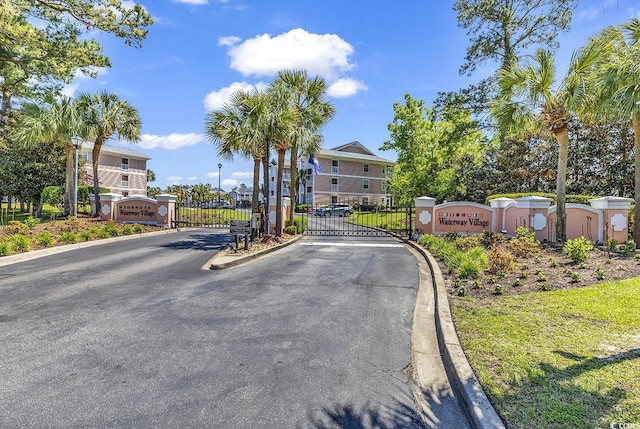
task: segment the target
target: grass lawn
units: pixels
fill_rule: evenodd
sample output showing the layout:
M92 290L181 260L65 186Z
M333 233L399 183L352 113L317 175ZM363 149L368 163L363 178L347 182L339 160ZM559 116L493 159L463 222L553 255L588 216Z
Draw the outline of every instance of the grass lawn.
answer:
M586 287L483 299L450 297L451 306L457 330L468 359L496 409L509 428L609 428L613 422L640 425L640 278L599 284Z
M380 211L376 212L368 211L364 212L360 211L356 211L349 220L352 223L369 227L389 229L403 229L407 227L407 215L405 210L396 210L394 211Z

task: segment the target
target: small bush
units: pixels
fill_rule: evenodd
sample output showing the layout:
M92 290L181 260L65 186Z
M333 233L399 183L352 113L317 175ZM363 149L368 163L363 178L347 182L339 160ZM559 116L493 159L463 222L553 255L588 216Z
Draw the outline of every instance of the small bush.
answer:
M15 234L10 237L11 248L14 250L12 251L21 252L30 250L31 246L30 241L28 237L22 234Z
M577 264L585 262L588 258L590 253L593 249L593 246L591 242L583 237L572 240L568 240L563 246L562 253L570 259Z
M474 289L478 289L482 286L481 285L480 281L476 279L472 283L472 288Z
M504 289L503 286L499 285L496 285L494 289L494 293L497 295L502 295L504 293Z
M597 268L596 271L596 276L598 280L604 280L605 278L605 273L603 269L601 268Z
M547 280L547 279L546 275L542 272L541 272L537 274L537 281L540 282L546 282Z
M522 272L520 275L520 278L523 279L527 279L529 276L530 275L526 272Z
M489 252L488 259L488 270L492 273L507 272L511 270L513 263L513 255L497 247L493 247Z
M297 233L297 227L294 225L290 225L285 228L285 232L292 235L296 235Z
M550 259L550 266L551 268L555 268L558 267L558 263L555 259L551 258Z
M78 242L78 236L75 232L71 231L67 231L60 234L60 241L61 241L68 244L73 244Z
M502 244L506 242L506 238L503 234L489 231L483 231L480 235L478 239L480 245L485 248L490 249L494 247Z
M51 233L47 231L44 231L36 235L35 238L36 243L45 247L50 247L54 244L54 239Z
M517 230L522 232L508 242L508 250L517 258L525 258L540 254L542 251L539 246L539 242L534 239L535 235L529 234L527 229L522 227ZM522 231L528 232L526 234Z
M460 287L457 292L457 295L463 297L467 295L467 291L466 287L462 286L464 287Z
M522 285L522 282L520 280L516 279L513 283L513 287L518 287Z
M476 236L462 236L457 238L456 237L455 243L457 248L464 251L467 251L473 248L478 246L479 242L478 237Z
M4 241L0 241L0 256L6 256L10 254L11 252L11 247L8 243Z
M38 219L30 216L23 220L23 223L29 227L31 229L37 225L40 222L39 219Z
M102 226L102 230L109 236L113 237L118 236L119 232L117 227L114 223L108 222Z
M442 235L442 239L445 241L450 242L455 242L459 235L457 232L453 231L448 231L450 232L446 232Z
M545 282L546 283L542 283L539 287L539 290L542 291L550 291L551 289L550 285L549 284Z
M122 227L121 232L124 235L132 235L133 233L133 229L131 226L127 225L126 225Z
M84 231L80 233L80 240L86 242L86 241L90 241L94 239L94 234L90 231L92 230L87 230L89 231Z
M144 229L143 228L142 226L138 224L134 224L133 227L133 231L138 234L142 233Z
M3 229L4 234L9 236L18 234L21 235L28 235L30 231L29 226L19 221L10 221L8 225L6 225Z
M296 232L292 234L300 234L304 232L306 230L308 222L308 219L304 218L296 218L292 220L294 221L288 220L286 220L285 224L285 228L290 226L294 226L296 228Z
M572 272L569 277L571 278L571 283L579 283L580 281L580 277L578 273L574 272Z

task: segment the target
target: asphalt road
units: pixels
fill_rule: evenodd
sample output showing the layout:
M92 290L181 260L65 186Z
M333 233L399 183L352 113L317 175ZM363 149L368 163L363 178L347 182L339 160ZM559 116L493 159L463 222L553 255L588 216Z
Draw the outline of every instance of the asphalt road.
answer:
M414 387L409 375L412 312L419 280L416 258L395 239L309 239L249 264L221 271L204 271L200 267L232 237L211 231L197 230L102 245L0 267L0 428L49 427L79 428L96 427L343 428L421 428L412 394Z

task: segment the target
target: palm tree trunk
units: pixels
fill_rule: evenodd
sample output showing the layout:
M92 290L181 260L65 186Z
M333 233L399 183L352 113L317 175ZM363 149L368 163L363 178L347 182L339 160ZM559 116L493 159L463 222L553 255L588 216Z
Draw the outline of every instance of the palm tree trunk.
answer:
M276 231L275 236L281 236L283 227L283 215L282 211L283 191L283 184L282 186L284 165L286 150L282 149L277 149L278 157L278 166L276 184Z
M74 148L70 141L65 144L66 164L65 191L64 198L64 202L63 213L66 217L72 213L72 194L74 181L73 179L74 169L75 169L73 152Z
M566 180L568 156L568 128L564 127L554 134L559 146L557 172L557 183L556 187L557 201L557 208L556 213L557 217L556 232L556 242L565 242L567 238L566 233Z
M634 132L635 160L634 164L635 170L635 184L634 197L635 201L634 210L634 232L633 237L636 244L636 248L639 248L640 242L640 168L640 114L635 114L632 119L632 124Z
M292 144L290 154L291 152L290 169L290 198L289 217L290 221L294 219L295 212L295 208L297 201L297 176L298 144Z
M270 186L269 182L270 178L269 169L270 156L269 143L267 142L265 146L265 151L264 155L262 159L263 167L263 174L265 198L265 210L264 230L263 232L265 236L269 234L269 225L268 218L269 214L270 196Z
M261 157L254 157L253 181L252 202L252 213L259 213L259 185L260 171Z
M99 189L98 166L98 161L102 143L95 142L92 152L93 181L95 206L94 215L96 217L100 216L101 210L99 194Z

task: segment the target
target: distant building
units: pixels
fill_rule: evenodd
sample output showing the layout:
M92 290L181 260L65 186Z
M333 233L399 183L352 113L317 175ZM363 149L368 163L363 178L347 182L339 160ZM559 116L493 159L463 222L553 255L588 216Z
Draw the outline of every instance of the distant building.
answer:
M321 170L316 172L314 166L308 162L308 156L298 161L298 170L306 170L306 183L301 183L298 192L298 203L305 203L315 205L347 201L351 203L389 205L393 203L391 197L387 192L387 179L393 170L395 162L377 156L358 141L354 141L331 149L322 149L316 155ZM290 196L290 163L287 159L283 174L284 196ZM272 167L270 171L270 193L273 198L276 194L275 179L278 167Z
M151 158L146 155L136 150L103 144L100 153L98 161L98 177L100 186L110 189L110 193L117 193L126 196L140 195L147 196L147 161ZM82 159L86 161L84 165L84 171L87 178L86 185L93 185L93 176L92 157L93 143L89 142L83 142L79 155Z

